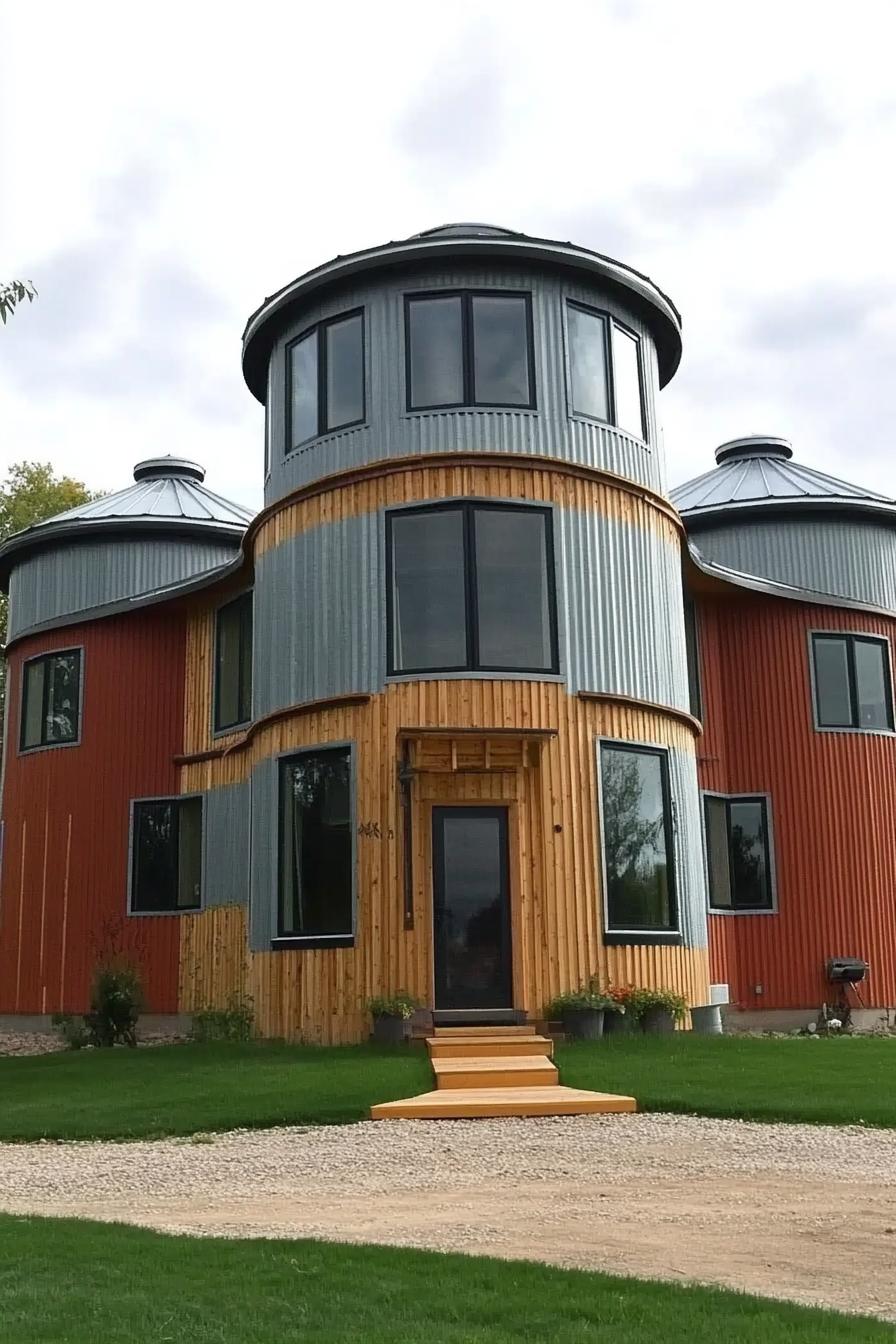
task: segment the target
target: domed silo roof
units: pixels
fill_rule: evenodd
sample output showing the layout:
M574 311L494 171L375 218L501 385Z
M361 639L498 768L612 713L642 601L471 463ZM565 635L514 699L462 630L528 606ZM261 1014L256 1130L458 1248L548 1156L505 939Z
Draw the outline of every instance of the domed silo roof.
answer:
M167 589L232 562L253 513L205 488L203 467L185 459L168 456L144 460L134 468L134 483L127 488L80 505L10 536L0 548L0 586L10 594L8 642L32 631L121 611L139 601L160 600Z
M754 435L726 442L716 449L716 468L674 489L670 495L687 528L691 552L697 564L718 575L722 570L731 581L758 579L782 586L788 596L896 611L896 502L889 496L826 474L794 461L792 446L784 438Z

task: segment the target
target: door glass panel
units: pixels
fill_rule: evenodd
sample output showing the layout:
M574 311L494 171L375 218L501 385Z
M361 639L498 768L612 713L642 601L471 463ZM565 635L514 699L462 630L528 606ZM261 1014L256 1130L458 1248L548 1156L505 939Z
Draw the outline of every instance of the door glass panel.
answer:
M435 892L436 972L437 1008L506 1008L511 1006L505 813L446 809L434 812L436 868L434 872Z
M531 402L529 365L527 303L524 298L513 296L477 296L472 297L474 368L474 400L479 404L529 406Z
M436 510L423 513L395 514L392 520L392 660L395 671L464 668L468 659L467 641L463 533L463 513L459 510Z
M464 402L462 336L462 304L459 295L441 298L413 299L408 306L408 325L410 392L410 407L421 408L458 405Z
M862 728L886 728L891 726L888 702L888 691L885 664L886 646L875 641L855 640L854 645L857 707L858 711L858 726Z
M516 511L479 508L475 513L477 604L480 665L499 668L548 669L552 666L552 644L550 620L545 515L535 511Z

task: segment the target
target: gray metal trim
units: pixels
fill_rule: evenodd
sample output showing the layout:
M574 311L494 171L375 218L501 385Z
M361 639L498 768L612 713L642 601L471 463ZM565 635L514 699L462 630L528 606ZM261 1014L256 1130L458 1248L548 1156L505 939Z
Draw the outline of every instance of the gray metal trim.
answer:
M894 698L892 646L888 635L872 631L862 631L812 628L807 631L808 662L810 681L810 713L812 730L816 733L858 735L896 738L896 728L891 729L821 725L818 721L818 704L813 639L815 635L835 637L851 636L870 639L886 645L887 655L887 669L889 677L891 710L896 715L896 704Z
M896 610L860 600L787 584L781 581L749 574L729 568L711 560L704 555L694 541L689 537L687 543L689 555L696 567L707 575L746 589L784 598L814 604L867 612L871 614L891 617L896 615Z
M771 793L764 790L742 791L731 793L716 790L702 789L700 793L701 804L700 811L704 859L707 877L706 890L708 915L728 917L735 916L765 916L779 914L776 857L775 831ZM708 841L703 800L707 797L718 797L727 801L738 800L763 799L766 804L766 818L768 838L769 864L769 877L772 900L771 908L764 909L728 909L712 907L709 876Z
M205 795L200 790L188 793L151 795L131 798L128 805L129 826L127 864L126 916L129 918L158 918L172 916L178 917L200 913L206 908L205 895L207 864L206 846L207 836L205 804ZM200 905L181 909L152 911L134 911L132 907L134 824L134 806L139 803L168 802L199 798L201 807L201 846Z
M80 746L82 742L86 658L84 644L62 645L56 649L43 651L23 661L21 668L18 701L18 710L16 742L16 755L21 756L29 756L37 753ZM78 651L80 657L79 678L78 729L77 737L73 741L49 743L23 748L21 744L25 700L26 668L31 663L64 653ZM6 696L7 710L10 697ZM4 735L4 747L7 740ZM8 664L6 674L8 679Z

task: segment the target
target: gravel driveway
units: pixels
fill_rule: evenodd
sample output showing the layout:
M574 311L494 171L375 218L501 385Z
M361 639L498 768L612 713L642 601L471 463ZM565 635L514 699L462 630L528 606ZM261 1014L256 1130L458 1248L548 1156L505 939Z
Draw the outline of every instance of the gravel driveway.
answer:
M0 1145L0 1210L131 1221L164 1230L216 1236L319 1237L489 1254L683 1281L690 1279L896 1319L896 1134L859 1128L770 1125L655 1115L526 1120L399 1121L223 1134L209 1141Z

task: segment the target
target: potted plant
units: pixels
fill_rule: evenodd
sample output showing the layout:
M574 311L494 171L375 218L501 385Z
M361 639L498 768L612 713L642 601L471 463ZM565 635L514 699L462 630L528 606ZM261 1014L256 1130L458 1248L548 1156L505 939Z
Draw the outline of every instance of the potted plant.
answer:
M604 1035L613 1035L630 1034L638 1028L637 1014L633 1010L631 1000L635 991L632 985L624 986L609 986L607 991L608 997L612 1000L615 1011L605 1012L604 1021Z
M559 995L550 1002L545 1011L548 1019L561 1021L565 1034L574 1039L596 1040L602 1038L606 1014L616 1015L617 1006L613 999L601 991L597 979L593 976L586 986Z
M377 996L367 1001L367 1008L372 1017L373 1023L372 1039L381 1044L401 1044L408 1038L410 1027L410 1021L418 1001L405 991L399 991L392 996Z
M643 1031L649 1034L667 1034L673 1032L677 1023L684 1019L688 1004L683 996L671 990L641 988L633 991L630 997L631 1009L634 1013Z

